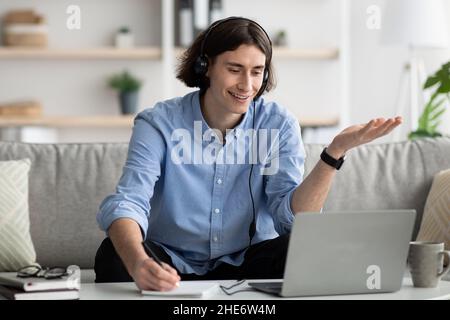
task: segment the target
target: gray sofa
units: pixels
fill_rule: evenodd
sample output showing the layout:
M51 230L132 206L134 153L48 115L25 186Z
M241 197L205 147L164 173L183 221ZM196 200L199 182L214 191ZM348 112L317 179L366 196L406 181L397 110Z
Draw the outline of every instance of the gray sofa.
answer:
M29 144L10 142L0 142L0 160L9 160L27 158L32 160L29 189L31 233L37 254L37 260L42 265L51 266L77 264L85 270L82 275L82 282L93 282L94 276L92 270L96 251L104 236L97 226L95 216L100 203L105 197L113 191L120 176L127 152L127 143L83 144ZM337 175L323 210L362 209L396 209L415 208L418 214L413 236L417 235L427 195L434 175L439 171L450 168L450 138L439 138L407 142L366 145L350 151L344 165ZM318 161L323 145L306 145L306 175Z

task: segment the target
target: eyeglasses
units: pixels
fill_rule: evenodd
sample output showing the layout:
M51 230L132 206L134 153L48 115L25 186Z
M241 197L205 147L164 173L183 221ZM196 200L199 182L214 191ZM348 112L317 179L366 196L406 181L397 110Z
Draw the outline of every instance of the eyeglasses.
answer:
M36 265L29 265L31 266L26 266L20 269L17 273L17 277L24 278L29 278L33 277L49 279L55 279L64 277L69 275L66 268L60 267L43 267Z
M234 284L228 287L226 287L222 285L219 286L222 291L226 294L230 296L235 294L238 293L246 291L255 291L254 289L249 287L233 291L234 292L230 292L229 290L239 285L244 283L246 280L244 279L240 279L242 280L237 280Z

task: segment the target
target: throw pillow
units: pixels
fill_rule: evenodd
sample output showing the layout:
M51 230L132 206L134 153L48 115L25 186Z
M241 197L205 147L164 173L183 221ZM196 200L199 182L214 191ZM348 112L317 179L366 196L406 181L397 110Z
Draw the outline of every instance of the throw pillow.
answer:
M24 159L12 161L0 161L0 271L15 271L27 265L33 264L36 259L36 255L30 233L30 223L28 205L28 175L31 165L30 159Z
M440 173L436 174L433 180L432 186L428 195L425 206L422 221L417 240L424 241L432 241L445 242L445 250L450 250L450 169L439 172Z

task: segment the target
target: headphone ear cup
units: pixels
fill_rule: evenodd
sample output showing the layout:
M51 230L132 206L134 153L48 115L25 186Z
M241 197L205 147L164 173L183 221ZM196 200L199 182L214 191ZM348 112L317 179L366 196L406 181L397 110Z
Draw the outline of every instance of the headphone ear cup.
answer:
M199 75L205 75L208 69L208 59L204 56L199 56L196 60L194 67L194 69L195 73Z
M263 80L262 85L260 90L261 94L264 92L267 86L268 81L269 77L269 73L267 69L265 69L264 72L263 76Z

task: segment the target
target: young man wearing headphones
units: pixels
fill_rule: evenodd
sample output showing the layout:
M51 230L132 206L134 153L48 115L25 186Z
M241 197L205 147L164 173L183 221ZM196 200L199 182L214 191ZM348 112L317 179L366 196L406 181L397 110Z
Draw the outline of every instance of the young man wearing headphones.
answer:
M275 86L272 65L272 45L269 37L262 27L254 21L244 18L232 17L216 22L200 34L185 54L179 67L177 77L189 87L201 88L183 97L161 102L137 115L130 142L127 160L116 191L102 202L97 217L98 224L108 235L98 250L95 263L96 282L135 281L139 289L170 290L181 280L209 279L282 278L291 226L295 212L321 211L334 176L344 161L344 155L352 148L388 134L401 123L401 118L371 120L366 124L352 126L339 133L322 153L321 158L308 176L303 180L305 154L298 122L288 111L275 103L266 101L260 96ZM276 139L270 141L267 155L255 162L251 155L262 143L250 137L264 137L261 132L275 133ZM237 146L245 147L246 162L222 161L237 158L242 151ZM276 163L276 171L266 172L268 159ZM142 240L159 259L150 257L142 244Z

